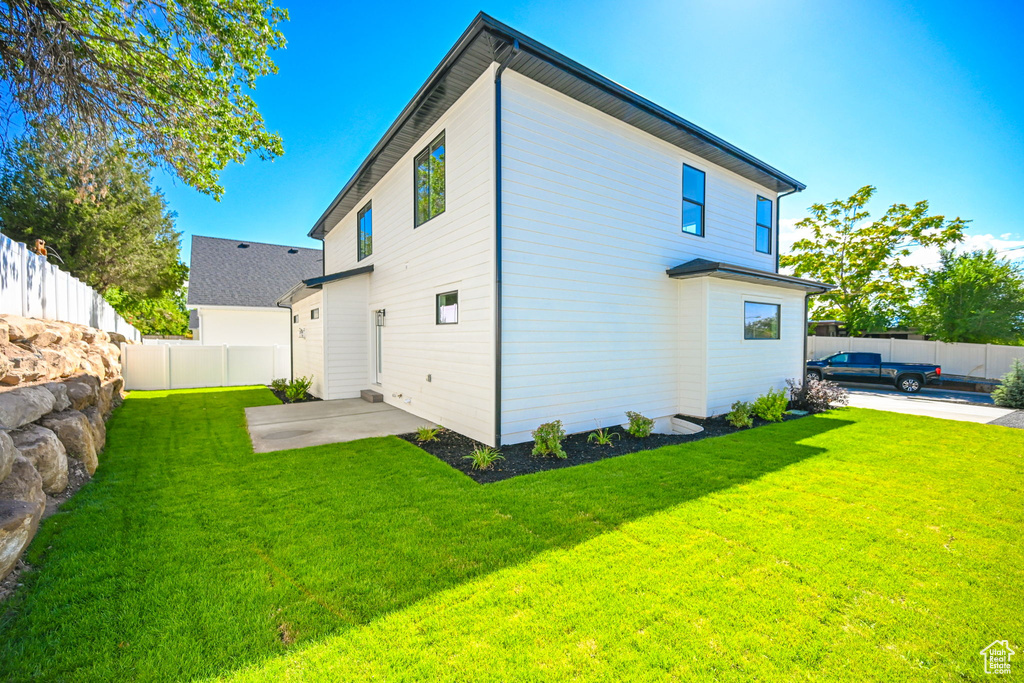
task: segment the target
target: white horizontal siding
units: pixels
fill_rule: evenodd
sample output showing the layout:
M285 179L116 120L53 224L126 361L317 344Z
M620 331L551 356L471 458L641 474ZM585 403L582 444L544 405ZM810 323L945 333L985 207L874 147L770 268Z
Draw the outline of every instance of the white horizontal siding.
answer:
M803 374L804 312L804 293L799 291L719 279L709 279L708 306L712 313L708 320L707 370L708 378L708 415L722 414L729 411L733 402L740 400L749 401L766 392L769 388L784 389L788 378L801 378ZM743 338L744 300L779 304L781 316L780 338L776 340L747 340Z
M200 343L204 345L277 345L288 346L290 339L289 314L287 309L274 307L224 308L197 307L200 320L199 335Z
M360 391L369 387L370 379L371 319L368 307L369 278L366 274L325 284L322 291L323 303L322 313L324 344L323 374L326 378L325 397L330 399L353 398L360 396Z
M706 283L685 284L669 279L664 270L697 257L774 270L775 258L754 251L756 196L776 198L774 193L511 71L503 77L502 145L503 201L502 435L506 444L530 439L530 431L546 420L562 419L570 432L623 422L627 409L658 418L682 411L700 415L707 411L712 369L704 321L719 314L710 301ZM681 182L684 162L706 172L705 239L681 233Z
M365 389L373 379L374 342L370 316L375 309L386 309L386 322L383 332L383 375L379 388L386 402L486 443L494 442L494 280L493 157L494 143L493 72L489 70L460 98L415 146L325 238L325 261L328 274L372 263L375 271L364 277L368 287L362 313L367 339L365 347L345 349L330 335L325 349L332 397L336 392L335 380L346 374L344 386L349 392L356 377L365 377ZM446 212L414 229L413 158L444 129L446 141ZM373 254L360 262L356 255L356 215L371 200L373 208ZM435 294L453 290L459 291L459 324L439 326L435 324ZM354 375L347 369L360 365L363 375ZM335 315L335 307L329 305L328 316Z
M298 316L298 321L292 324L293 377L312 377L311 393L318 397L325 397L323 354L324 342L323 327L324 313L321 292L317 292L295 303L291 310L293 315ZM319 309L321 316L317 319L312 319L311 315L312 309Z

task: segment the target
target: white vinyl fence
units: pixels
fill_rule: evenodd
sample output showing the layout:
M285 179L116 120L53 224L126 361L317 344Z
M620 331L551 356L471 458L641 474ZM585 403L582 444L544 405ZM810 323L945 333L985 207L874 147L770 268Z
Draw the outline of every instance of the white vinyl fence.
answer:
M809 336L807 348L808 359L819 359L838 352L872 352L881 354L883 362L932 363L940 365L944 374L969 376L979 378L998 379L1010 369L1013 359L1019 358L1024 362L1024 346L1013 346L986 344L946 343L937 341L840 337Z
M141 339L139 332L114 311L99 293L68 273L63 271L43 257L30 252L25 244L14 241L0 234L0 313L86 325L105 331L119 333L134 341Z
M275 378L290 378L290 351L288 346L238 346L150 345L134 345L122 344L122 370L126 390L153 390L269 384Z

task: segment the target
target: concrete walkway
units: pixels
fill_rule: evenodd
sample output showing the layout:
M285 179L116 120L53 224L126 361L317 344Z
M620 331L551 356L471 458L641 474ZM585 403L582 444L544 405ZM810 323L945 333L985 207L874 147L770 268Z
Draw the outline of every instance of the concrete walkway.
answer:
M851 406L916 415L921 415L953 420L989 423L1016 412L1010 409L970 402L979 398L975 393L964 397L951 395L956 394L968 394L968 392L957 392L931 393L905 394L897 391L876 388L870 389L848 386ZM984 396L990 404L992 398Z
M413 432L420 426L436 426L431 422L384 403L370 403L361 399L340 399L336 400L245 408L247 425L255 452L260 453L351 441L359 439Z

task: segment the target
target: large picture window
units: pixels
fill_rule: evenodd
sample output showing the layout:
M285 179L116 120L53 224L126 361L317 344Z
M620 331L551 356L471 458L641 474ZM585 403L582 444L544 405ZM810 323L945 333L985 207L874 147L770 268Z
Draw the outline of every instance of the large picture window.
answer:
M773 304L745 301L744 306L744 339L750 340L767 339L780 339L780 314L781 308L779 304Z
M357 219L357 260L362 260L372 254L372 204L368 203L358 214Z
M436 298L436 324L440 325L447 324L456 324L458 321L458 291L453 291L444 293L438 294Z
M770 254L772 249L772 201L758 195L756 210L756 251L763 253Z
M686 233L698 236L704 236L705 173L688 165L683 165L683 196L682 209L683 219L682 230Z
M415 223L417 227L445 211L445 135L443 131L428 147L415 157Z

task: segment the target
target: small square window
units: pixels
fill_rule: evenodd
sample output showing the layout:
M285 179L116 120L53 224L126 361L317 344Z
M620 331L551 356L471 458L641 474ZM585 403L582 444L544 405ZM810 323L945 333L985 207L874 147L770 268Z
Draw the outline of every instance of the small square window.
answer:
M781 308L779 304L773 304L744 301L744 339L750 340L765 339L780 339L780 314Z
M319 319L320 317L320 309L318 308L313 308L310 313L310 317L312 320Z
M458 291L446 292L436 296L436 324L440 325L447 324L456 324L458 321Z
M293 316L293 323L298 323L299 321L299 316L300 315L296 314L294 315Z

